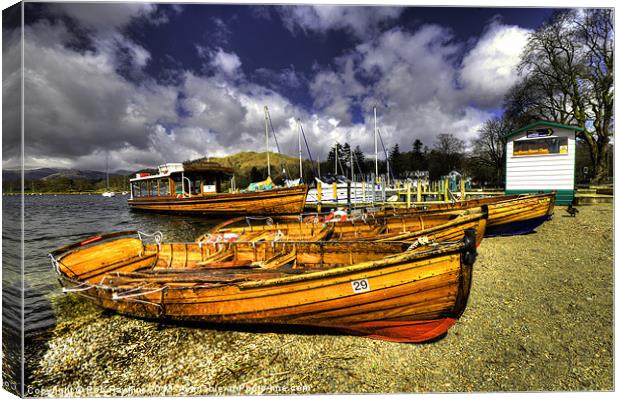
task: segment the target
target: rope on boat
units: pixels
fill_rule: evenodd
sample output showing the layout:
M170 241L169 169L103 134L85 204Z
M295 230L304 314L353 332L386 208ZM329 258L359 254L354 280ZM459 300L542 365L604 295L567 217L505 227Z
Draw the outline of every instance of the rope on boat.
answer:
M151 291L137 293L135 294L123 295L119 295L115 293L112 294L112 299L115 300L121 300L129 298L143 296L159 292L164 290L168 288L169 287L165 286ZM127 291L124 293L134 291L137 289L142 289L142 287L138 287L138 288Z
M73 288L69 288L63 287L62 290L63 293L78 292L85 291L95 287L95 286L88 283L88 282L84 282L78 285ZM89 285L86 287L81 287L85 285ZM82 288L77 288L80 287Z
M420 237L413 243L407 248L407 251L413 250L419 246L428 245L430 241L428 237L427 236L423 236L421 237Z
M61 274L59 264L58 262L52 254L48 254L51 259L51 262L54 269L56 273L60 275Z
M138 232L138 236L141 242L143 242L143 236L146 237L153 237L157 245L160 246L162 241L163 241L163 233L160 231L156 231L155 233L151 234L146 233L139 231Z
M248 226L251 226L251 220L265 220L265 224L268 226L274 225L273 224L274 222L272 218L270 217L248 217L250 216L246 217L246 224L247 222Z

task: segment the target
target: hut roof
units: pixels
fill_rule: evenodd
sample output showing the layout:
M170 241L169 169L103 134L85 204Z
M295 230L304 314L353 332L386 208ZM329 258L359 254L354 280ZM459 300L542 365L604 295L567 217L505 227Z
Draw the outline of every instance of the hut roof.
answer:
M510 137L537 126L546 126L551 127L562 128L575 131L575 132L582 131L585 129L578 126L571 125L567 125L554 122L542 120L537 121L532 123L517 130L507 133L504 137L506 139Z

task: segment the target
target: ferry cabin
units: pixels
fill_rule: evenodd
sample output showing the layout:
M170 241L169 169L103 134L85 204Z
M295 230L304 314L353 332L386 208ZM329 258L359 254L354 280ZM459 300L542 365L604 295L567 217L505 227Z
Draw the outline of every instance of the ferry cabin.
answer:
M130 180L131 186L130 199L139 198L186 198L207 195L221 192L222 180L233 175L233 169L221 166L215 163L203 163L196 165L185 165L181 163L167 163L158 167L158 173L153 175L144 172L136 174L136 177Z

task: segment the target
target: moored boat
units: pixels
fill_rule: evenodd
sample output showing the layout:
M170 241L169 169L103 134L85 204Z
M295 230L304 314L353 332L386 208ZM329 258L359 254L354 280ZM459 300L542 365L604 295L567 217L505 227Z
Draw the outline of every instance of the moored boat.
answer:
M410 208L376 212L377 216L413 214L439 212L450 210L466 209L484 205L488 206L489 215L486 230L485 237L519 235L532 233L538 227L553 216L555 200L555 193L546 193L542 194L532 194L491 197L461 201L444 204L431 204Z
M299 213L303 210L308 189L307 185L279 188L273 188L257 191L221 193L223 179L233 175L233 169L224 167L212 162L203 162L198 164L167 164L159 166L157 174L141 173L131 180L131 190L128 202L131 209L143 211L209 215L207 216L246 215L271 215Z
M473 264L476 256L474 230L467 230L463 240L430 245L412 250L410 242L262 242L249 244L241 242L212 244L200 243L145 243L138 232L124 232L96 236L51 252L52 263L66 292L74 292L108 309L124 314L157 319L194 320L218 323L281 324L335 328L349 333L399 342L424 342L444 335L465 310L470 289Z
M211 242L236 240L253 241L269 240L286 241L316 241L323 240L340 241L355 240L378 241L414 241L420 238L436 242L462 239L465 229L474 229L477 233L475 243L479 244L485 232L488 207L484 206L467 210L441 212L428 214L400 215L378 217L362 215L362 217L348 218L333 223L325 222L314 216L304 218L292 216L274 217L260 219L241 217L226 221L214 227L208 232L197 238L197 242Z

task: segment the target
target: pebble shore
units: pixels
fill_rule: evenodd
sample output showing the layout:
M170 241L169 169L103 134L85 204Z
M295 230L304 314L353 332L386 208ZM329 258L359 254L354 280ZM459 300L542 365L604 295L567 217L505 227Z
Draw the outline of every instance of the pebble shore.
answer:
M308 329L260 329L244 328L230 330L209 326L165 324L126 317L104 311L72 295L64 296L54 304L58 322L37 358L31 361L30 396L63 397L72 396L262 394L459 392L542 391L613 391L613 208L611 203L580 207L577 217L569 217L565 207L555 206L555 217L531 235L483 239L474 268L472 289L467 309L459 322L440 341L424 344L400 344Z

